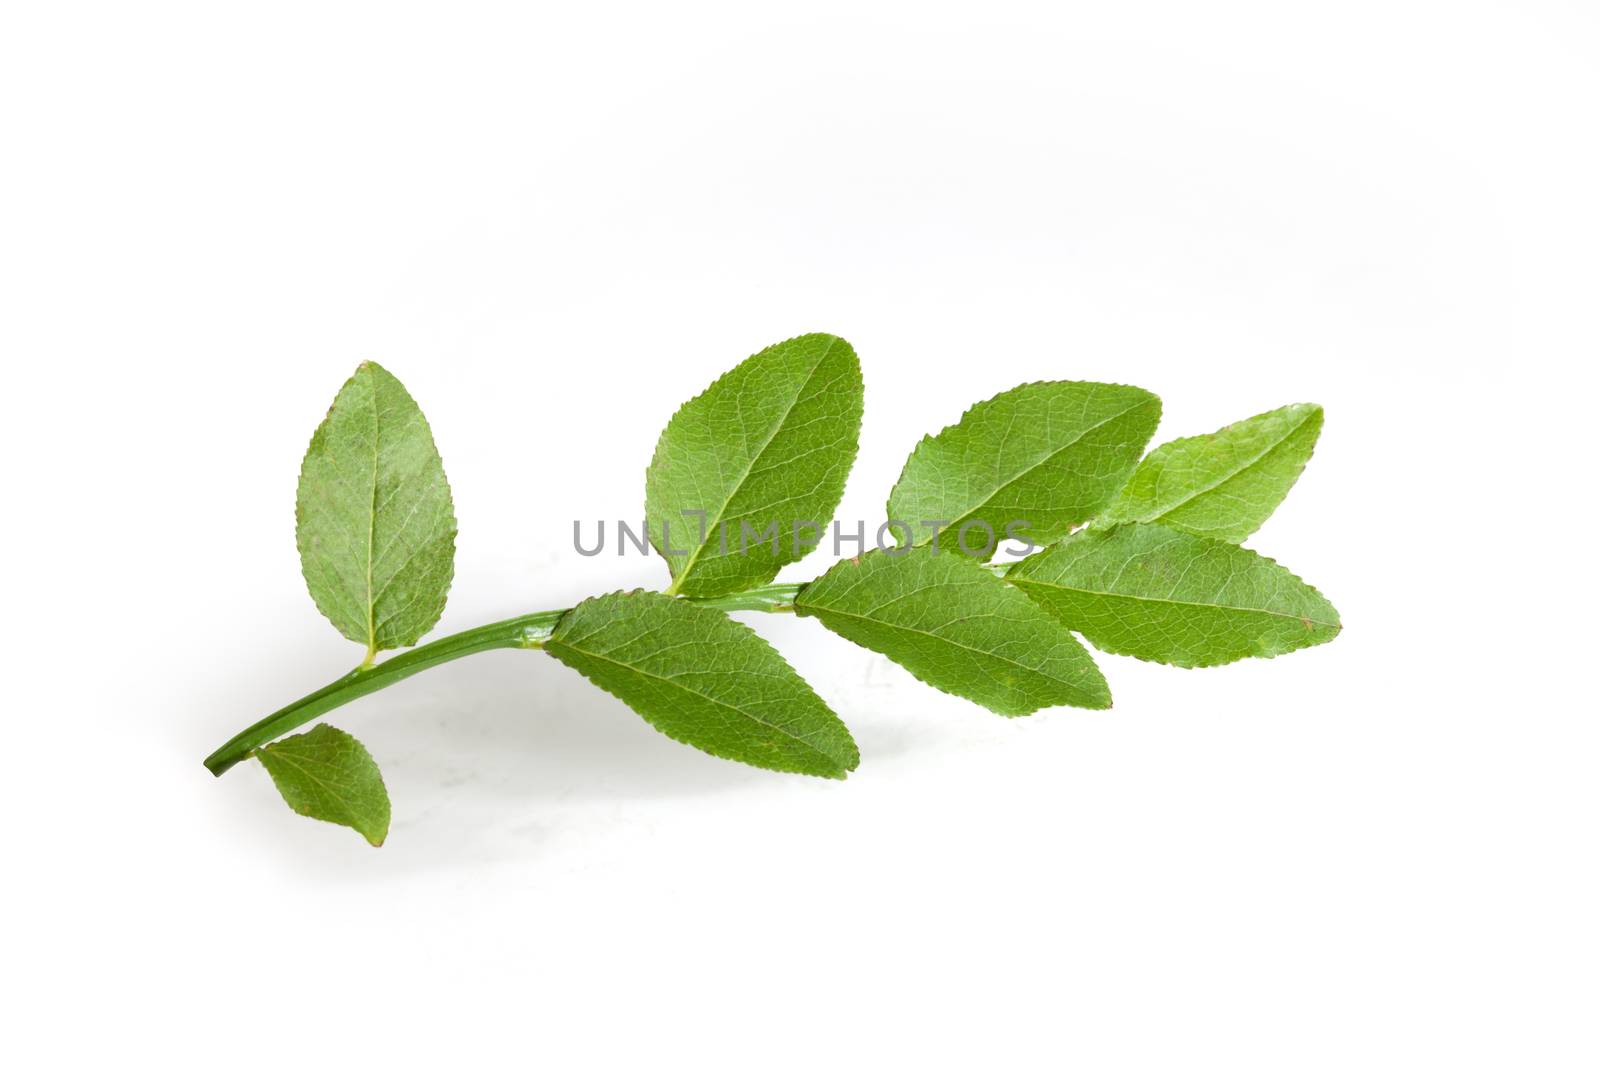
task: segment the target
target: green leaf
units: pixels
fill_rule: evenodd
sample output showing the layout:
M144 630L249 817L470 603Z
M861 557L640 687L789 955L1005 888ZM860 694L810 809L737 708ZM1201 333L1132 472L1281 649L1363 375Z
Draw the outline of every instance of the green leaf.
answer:
M657 593L638 591L613 593L583 601L565 615L543 648L628 705L661 733L713 755L765 768L841 779L860 762L858 750L846 727L772 647L752 630L719 611Z
M841 562L802 589L794 602L797 614L817 617L828 629L894 660L924 682L1007 716L1024 715L1055 704L1106 709L1111 703L1107 684L1086 650L1051 615L986 568L956 553L935 550L931 544L896 555L880 550Z
M1311 455L1323 423L1323 408L1314 404L1295 404L1254 416L1207 435L1176 439L1155 449L1143 461L1117 499L1094 524L1101 527L1130 522L1154 522L1203 537L1239 543L1259 529L1295 484Z
M1280 565L1248 549L1224 542L1205 539L1159 525L1124 525L1105 530L1085 530L1013 566L1005 577L1102 650L1185 667L1215 666L1247 657L1270 657L1332 640L1340 631L1339 615L1324 597Z
M673 580L670 591L703 597L742 590L771 579L784 564L802 558L815 546L805 523L820 527L832 517L856 454L863 403L863 385L858 359L848 343L828 334L808 334L770 347L746 359L677 411L662 433L646 476L646 511L651 543L666 558Z
M383 844L390 824L390 803L379 769L365 748L350 734L321 723L309 731L257 749L254 754L267 771L290 808L301 815L355 829L375 847Z
M453 574L455 520L450 489L424 415L399 381L375 363L365 361L339 392L327 416L314 434L302 466L297 497L297 543L308 588L319 609L343 635L366 646L368 653L411 645L432 628L442 613Z
M1012 522L1026 522L1035 544L1054 540L1099 512L1124 484L1160 420L1160 401L1154 394L1131 386L1083 382L1044 382L1020 386L971 407L956 424L931 437L924 437L910 456L887 504L892 530L900 545L929 543L934 537L932 524L948 524L937 536L942 547L957 549L963 523L984 523L1001 540ZM974 525L968 536L968 548L976 552L988 539L982 526Z

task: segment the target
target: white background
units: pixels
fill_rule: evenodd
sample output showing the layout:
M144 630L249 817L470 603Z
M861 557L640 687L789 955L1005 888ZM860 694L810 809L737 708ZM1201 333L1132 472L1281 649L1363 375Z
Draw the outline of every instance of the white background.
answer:
M1547 2L951 5L87 5L22 1L0 20L0 295L7 468L5 734L7 1043L28 1063L150 1052L162 1062L545 1062L1271 1064L1595 1064L1598 930L1593 419L1600 263L1600 27L1592 4ZM570 521L640 516L647 456L672 409L746 354L809 329L841 333L860 351L868 388L861 452L839 515L875 524L907 451L974 401L1029 379L1135 382L1165 399L1161 441L1301 399L1325 404L1328 425L1307 475L1252 545L1316 583L1344 614L1336 643L1272 661L1185 672L1102 655L1118 707L1006 720L918 685L898 668L797 618L752 618L852 726L864 761L847 784L770 775L678 747L548 657L507 651L455 663L335 713L381 761L396 811L387 846L291 815L255 765L213 781L199 760L235 729L346 670L359 655L311 606L293 549L293 483L308 435L357 361L374 357L403 379L432 419L461 524L456 579L439 634L617 587L665 583L658 559L575 556Z

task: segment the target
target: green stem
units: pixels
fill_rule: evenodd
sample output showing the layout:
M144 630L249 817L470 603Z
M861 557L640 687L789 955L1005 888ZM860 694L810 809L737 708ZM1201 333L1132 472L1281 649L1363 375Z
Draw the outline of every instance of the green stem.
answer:
M493 649L525 649L541 647L554 630L566 610L552 610L514 617L429 642L375 664L366 663L338 679L254 723L222 745L204 761L205 767L217 776L250 756L254 750L349 702L445 662ZM723 611L789 611L803 583L777 583L718 598L695 600L697 604Z
M374 664L369 656L358 668L251 725L218 748L204 762L206 769L219 776L262 746L351 701L443 663L493 649L526 649L542 647L567 610L563 609L528 614L478 627L424 644ZM807 583L776 583L720 597L693 599L693 603L717 610L781 612L793 610L795 598ZM1009 564L990 564L989 568L1002 576Z

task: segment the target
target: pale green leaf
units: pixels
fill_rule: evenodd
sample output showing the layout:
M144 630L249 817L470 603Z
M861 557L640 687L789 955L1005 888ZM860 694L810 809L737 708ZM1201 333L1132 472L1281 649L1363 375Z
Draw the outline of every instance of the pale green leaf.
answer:
M1144 459L1117 499L1094 524L1102 527L1128 522L1154 522L1200 536L1239 544L1263 524L1296 482L1311 455L1323 423L1323 408L1314 404L1295 404L1254 416L1210 434L1178 439L1159 446Z
M661 733L711 754L769 769L841 779L858 765L859 752L846 727L778 653L750 628L711 608L656 593L639 591L588 598L566 613L543 648L628 705Z
M1280 565L1241 546L1197 537L1161 525L1124 525L1105 530L1085 530L1011 567L1006 578L1104 651L1185 667L1214 666L1247 657L1270 657L1332 640L1340 631L1339 615L1323 596Z
M1090 656L1066 628L1024 594L967 557L928 545L898 555L880 550L840 562L801 590L794 603L797 614L817 617L830 630L894 660L924 682L1007 716L1026 715L1042 707L1065 705L1096 708L1110 707L1110 691Z
M309 731L260 748L253 754L267 771L290 808L301 815L355 829L375 847L383 844L390 824L390 802L379 769L365 748L350 734L321 723Z
M892 531L901 546L933 541L935 524L945 524L938 535L941 546L957 548L962 525L972 523L966 547L975 556L988 540L982 524L1003 540L1011 523L1028 523L1028 535L1036 544L1054 540L1099 512L1126 482L1160 418L1160 399L1143 389L1122 385L1082 382L1044 382L1020 386L971 407L957 423L917 444L887 502Z
M319 609L342 634L374 651L411 645L432 628L442 614L452 577L456 526L450 490L426 419L400 382L377 364L365 361L340 391L329 413L314 434L302 466L297 497L297 543L308 588Z
M863 403L863 387L859 361L848 343L829 334L808 334L777 344L747 358L678 410L661 435L646 479L646 512L651 543L666 558L673 580L670 591L705 597L745 589L771 579L783 565L807 555L817 539L812 534L832 517L856 454Z

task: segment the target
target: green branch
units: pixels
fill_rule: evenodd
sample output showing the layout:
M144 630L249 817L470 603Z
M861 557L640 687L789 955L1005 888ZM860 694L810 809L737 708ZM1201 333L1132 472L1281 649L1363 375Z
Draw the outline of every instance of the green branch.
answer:
M446 662L494 649L534 649L542 647L568 609L560 609L518 616L431 641L370 666L358 667L335 681L295 701L241 731L205 759L204 766L217 776L251 756L254 750L350 702ZM790 610L802 583L777 583L722 597L692 601L697 604L723 611L759 611L776 612Z
M392 810L378 765L360 741L326 723L292 733L347 703L443 663L493 649L538 648L619 699L665 736L717 756L776 771L842 779L857 768L861 754L847 727L774 647L726 612L792 612L901 665L920 681L1005 717L1050 707L1110 708L1108 683L1078 636L1100 650L1182 667L1207 667L1312 647L1339 635L1339 615L1325 597L1286 568L1242 546L1298 480L1323 426L1320 406L1295 403L1145 452L1162 410L1155 394L1129 385L1075 381L1037 381L994 395L915 446L891 492L873 551L861 523L854 554L806 584L763 584L816 548L839 503L859 445L864 380L853 348L837 336L808 334L768 347L734 367L672 415L644 477L646 533L671 571L668 592L604 592L567 609L522 615L419 645L442 615L454 573L457 520L441 457L420 407L393 374L368 361L344 384L307 448L296 496L296 539L308 592L328 622L367 653L358 668L239 732L203 762L215 776L251 757L260 762L293 812L354 829L376 847L386 838ZM1007 538L1047 547L1016 562L981 565ZM834 519L835 554L844 538Z

